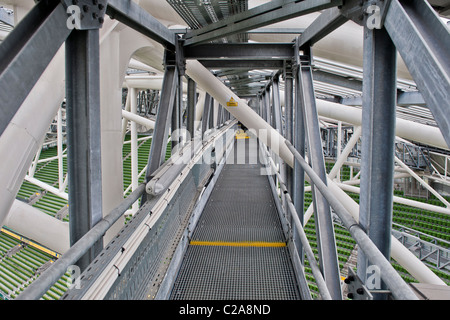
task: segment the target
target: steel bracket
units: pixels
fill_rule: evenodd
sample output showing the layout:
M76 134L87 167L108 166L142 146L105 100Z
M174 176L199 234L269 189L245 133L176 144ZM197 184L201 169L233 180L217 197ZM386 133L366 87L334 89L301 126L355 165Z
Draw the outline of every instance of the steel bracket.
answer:
M373 296L357 275L350 266L348 269L348 277L343 281L347 284L348 288L348 292L347 296L349 299L356 300L373 300Z
M108 0L60 0L65 8L68 15L67 26L70 29L85 30L100 29L102 26L104 21L104 17L106 13L107 4Z

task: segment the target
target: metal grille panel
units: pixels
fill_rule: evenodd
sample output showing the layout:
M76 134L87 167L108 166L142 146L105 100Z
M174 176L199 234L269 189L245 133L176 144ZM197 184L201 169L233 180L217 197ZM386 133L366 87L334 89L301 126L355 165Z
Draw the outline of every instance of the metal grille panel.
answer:
M197 299L212 300L225 300L229 299L248 300L292 300L299 299L298 289L294 281L294 274L290 262L287 248L229 247L189 246L182 266L171 295L172 300L193 300Z

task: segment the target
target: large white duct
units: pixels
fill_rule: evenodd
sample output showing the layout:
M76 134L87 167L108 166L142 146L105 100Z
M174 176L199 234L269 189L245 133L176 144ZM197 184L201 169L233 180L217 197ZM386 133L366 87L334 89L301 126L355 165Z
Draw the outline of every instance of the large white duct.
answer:
M285 144L285 139L279 132L274 129L255 112L242 100L238 98L235 94L201 64L197 61L193 61L186 62L186 72L196 83L217 100L232 114L247 127L255 129L254 132L262 142L271 147L273 151L279 155L289 166L293 167L294 156ZM393 244L391 250L391 256L410 272L411 275L421 282L441 285L445 283L427 267L404 246L397 243L399 241L392 236L391 241ZM330 189L354 218L359 222L359 205L330 179L327 179L327 183ZM226 106L232 97L237 102L237 106Z
M146 127L148 129L154 129L155 123L153 120L140 116L137 114L124 110L122 110L122 116L128 120L132 121Z

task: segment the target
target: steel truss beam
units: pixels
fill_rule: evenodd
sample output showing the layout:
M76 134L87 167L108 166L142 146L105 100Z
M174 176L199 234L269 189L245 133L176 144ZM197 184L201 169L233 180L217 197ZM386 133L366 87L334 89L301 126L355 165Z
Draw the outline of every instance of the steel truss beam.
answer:
M295 0L276 0L259 6L211 24L199 29L188 31L186 34L186 45L190 45L203 43L228 36L237 33L243 32L272 24L284 20L307 14L312 12L343 4L342 1L326 0L307 0L303 1Z

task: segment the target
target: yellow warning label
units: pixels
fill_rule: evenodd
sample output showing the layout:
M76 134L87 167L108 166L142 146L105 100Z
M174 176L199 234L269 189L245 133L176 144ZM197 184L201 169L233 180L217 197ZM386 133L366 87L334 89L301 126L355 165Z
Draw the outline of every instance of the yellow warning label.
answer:
M233 98L232 96L228 102L227 101L227 106L230 107L236 107L238 106L238 102L236 102Z

